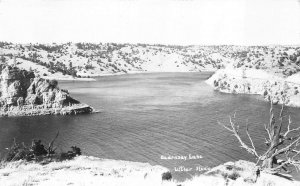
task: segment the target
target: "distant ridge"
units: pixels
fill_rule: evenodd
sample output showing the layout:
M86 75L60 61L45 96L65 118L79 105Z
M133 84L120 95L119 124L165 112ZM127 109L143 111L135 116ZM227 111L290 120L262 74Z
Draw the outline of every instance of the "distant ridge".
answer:
M194 45L188 46L168 45L132 44L102 43L97 44L89 43L81 43L45 44L16 44L4 42L0 42L0 62L11 65L15 64L20 69L32 70L37 74L46 79L60 79L69 80L90 78L96 76L142 72L186 72L213 71L224 68L229 64L241 68L253 68L273 71L280 75L290 75L299 72L300 54L299 46L245 46L223 45L199 46Z

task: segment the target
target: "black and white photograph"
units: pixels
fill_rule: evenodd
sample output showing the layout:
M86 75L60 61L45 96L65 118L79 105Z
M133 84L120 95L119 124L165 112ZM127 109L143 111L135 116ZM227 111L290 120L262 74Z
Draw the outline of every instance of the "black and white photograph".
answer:
M300 186L300 0L0 0L0 186Z

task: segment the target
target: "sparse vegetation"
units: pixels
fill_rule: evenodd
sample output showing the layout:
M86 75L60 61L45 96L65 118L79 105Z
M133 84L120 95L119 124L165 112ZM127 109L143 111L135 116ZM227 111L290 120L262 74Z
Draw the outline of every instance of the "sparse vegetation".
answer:
M171 172L166 172L162 174L162 180L170 181L172 179L172 175Z
M19 143L14 139L12 146L8 149L8 151L6 155L3 159L4 162L16 161L19 160L34 161L43 163L43 164L52 162L53 161L60 161L73 159L75 157L79 155L81 155L81 149L75 146L72 146L70 151L66 152L59 152L61 153L56 152L57 148L54 147L54 142L57 138L59 133L57 133L54 139L49 143L48 147L47 148L44 144L43 145L41 140L37 140L35 139L33 140L31 145L27 146L23 143Z
M103 73L127 73L131 71L150 71L154 69L163 71L165 65L175 71L182 71L183 68L186 71L200 71L204 69L213 69L215 70L225 68L228 63L232 63L232 65L238 68L251 68L275 71L285 76L290 76L300 71L300 48L280 46L273 47L263 46L253 46L249 47L243 46L228 46L224 45L216 46L187 46L136 44L98 43L86 43L44 44L35 44L19 45L2 42L0 48L4 51L0 61L7 63L15 56L17 60L17 65L30 61L38 65L36 70L40 72L42 67L46 67L50 73L46 76L52 76L60 73L67 76L78 77L86 77L91 74L100 75ZM41 71L41 76L45 73ZM20 62L20 59L25 60Z

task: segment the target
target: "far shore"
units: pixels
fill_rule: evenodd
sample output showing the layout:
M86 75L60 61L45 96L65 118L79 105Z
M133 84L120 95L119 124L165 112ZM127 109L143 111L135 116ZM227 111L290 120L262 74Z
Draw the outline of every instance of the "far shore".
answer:
M282 77L272 73L261 70L255 69L240 69L229 67L218 71L212 76L206 82L216 90L226 93L242 94L263 95L264 100L268 101L272 100L273 104L282 104L287 106L296 107L300 107L300 93L299 95L300 86L299 73L297 73L288 77Z
M42 78L47 79L53 79L61 81L96 81L96 78L110 76L130 75L135 74L148 74L165 73L199 73L203 72L210 73L214 73L218 70L208 69L204 69L206 70L196 71L130 71L126 73L106 73L94 75L90 75L90 78L86 78L80 77L82 78L64 77L44 76L42 76Z

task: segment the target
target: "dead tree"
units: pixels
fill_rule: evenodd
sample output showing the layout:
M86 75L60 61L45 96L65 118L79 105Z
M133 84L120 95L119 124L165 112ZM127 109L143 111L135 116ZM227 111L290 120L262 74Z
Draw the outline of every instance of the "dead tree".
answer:
M59 131L58 131L54 139L49 143L47 151L48 151L48 156L52 156L50 155L55 154L55 152L56 148L52 147L54 146L54 142L57 138L59 134Z
M220 124L226 129L234 134L234 135L238 140L242 148L248 152L256 157L257 161L256 165L259 166L262 171L274 174L279 174L282 169L288 173L292 172L291 171L290 167L293 166L295 167L297 171L300 170L300 160L299 162L300 154L300 127L291 129L292 122L290 116L289 116L287 124L287 129L284 133L282 129L284 124L283 119L283 110L284 108L282 104L279 116L279 121L276 123L273 111L273 105L271 101L270 115L270 119L269 123L264 125L264 128L267 134L265 145L267 146L266 151L262 154L258 154L252 139L249 133L248 128L248 122L246 125L246 129L245 131L249 140L250 144L245 143L245 139L242 139L239 132L239 125L236 124L234 120L235 118L235 113L233 117L229 117L230 124L231 125L227 126L218 122Z

